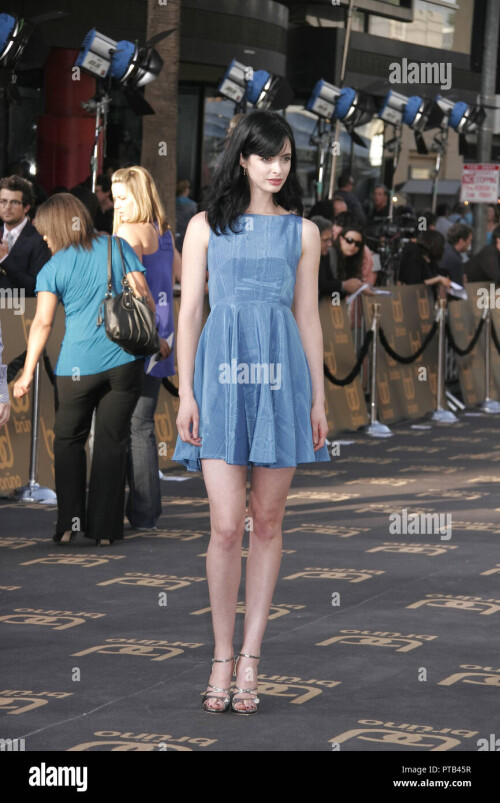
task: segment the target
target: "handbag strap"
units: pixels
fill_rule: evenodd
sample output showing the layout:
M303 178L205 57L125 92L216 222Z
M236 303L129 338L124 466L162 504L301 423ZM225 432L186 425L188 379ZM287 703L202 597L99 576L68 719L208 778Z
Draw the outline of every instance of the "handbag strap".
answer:
M123 273L122 282L124 286L130 286L127 278L127 273L125 267L121 242L120 238L117 235L116 240L121 260L122 268Z
M107 270L107 285L108 289L107 291L107 295L112 295L113 286L112 285L112 236L108 234L108 247Z

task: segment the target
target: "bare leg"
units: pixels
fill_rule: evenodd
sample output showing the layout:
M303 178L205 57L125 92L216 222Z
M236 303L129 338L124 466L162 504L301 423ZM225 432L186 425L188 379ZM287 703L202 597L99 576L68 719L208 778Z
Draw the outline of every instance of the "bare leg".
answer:
M260 657L261 642L267 625L269 611L280 567L282 548L282 524L288 492L296 467L277 469L254 467L252 471L252 478L250 494L249 513L253 520L250 532L250 545L246 571L246 606L243 645L240 652ZM238 663L236 685L241 688L254 688L257 684L258 662L248 658L240 658ZM234 707L239 710L254 710L256 705L251 695L240 693Z
M241 552L246 510L246 466L238 466L228 465L224 460L212 459L202 459L202 468L210 506L211 536L208 548L206 565L215 642L214 658L225 659L233 656L233 640L238 593L241 577ZM208 684L221 688L230 687L233 668L233 662L215 663ZM212 697L206 701L206 706L218 710L225 706ZM227 695L209 690L217 697L222 698Z

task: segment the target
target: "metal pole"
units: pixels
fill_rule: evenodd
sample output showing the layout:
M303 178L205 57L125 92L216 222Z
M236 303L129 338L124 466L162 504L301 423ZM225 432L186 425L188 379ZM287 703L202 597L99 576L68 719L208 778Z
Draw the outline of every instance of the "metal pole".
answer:
M28 502L38 502L48 504L57 504L57 498L55 493L50 489L42 487L37 482L39 428L40 406L41 374L41 361L40 359L35 368L33 383L31 421L31 438L30 457L29 480L28 485L17 489L15 495L18 500Z
M432 212L436 214L439 182L443 155L446 151L449 132L449 128L447 124L442 130L442 137L436 157L436 164L433 178L432 199Z
M347 11L347 18L345 38L340 78L339 87L342 88L345 79L346 67L351 35L354 0L350 0L349 7ZM334 193L337 162L337 150L334 146L328 198L332 200ZM337 118L335 129L335 138L334 143L339 142L341 122Z
M395 141L393 161L393 166L391 184L391 190L390 203L389 218L391 222L393 221L395 189L396 173L399 161L401 147L402 125L397 125L394 127L395 133Z
M491 364L491 351L490 347L491 343L491 310L488 308L486 312L485 325L485 400L480 406L480 408L483 412L491 414L498 414L500 411L500 403L490 398Z
M370 424L366 429L367 434L373 437L389 437L393 434L389 428L377 420L376 382L377 376L377 354L378 338L379 322L381 311L381 303L374 303L372 307L373 316L372 323L373 338L372 347L371 401L370 402Z
M483 106L488 107L486 118L478 133L478 141L477 162L482 163L488 163L491 159L493 131L493 113L491 107L495 107L495 101L497 70L497 58L500 18L500 0L483 0L487 5L483 57L481 87L481 102ZM486 242L487 226L486 214L487 206L483 204L477 204L474 208L474 226L475 230L474 245L474 251L477 252L482 249Z
M445 327L447 307L447 299L439 299L438 304L438 308L437 319L439 323L438 358L437 397L436 409L430 419L439 423L455 423L459 420L451 411L444 408L443 403L444 370L445 348Z

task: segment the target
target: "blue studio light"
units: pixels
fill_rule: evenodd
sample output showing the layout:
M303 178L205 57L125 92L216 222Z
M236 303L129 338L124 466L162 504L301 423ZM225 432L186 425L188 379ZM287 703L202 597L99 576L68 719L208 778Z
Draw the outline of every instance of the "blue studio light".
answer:
M84 39L75 64L96 78L103 79L108 76L122 84L132 87L141 87L157 78L163 65L163 61L155 49L147 45L140 48L138 44L126 40L116 41L102 34L94 28L89 31Z
M438 105L447 119L447 124L459 134L464 135L475 133L483 123L486 117L486 111L482 106L478 105L472 106L463 101L455 101L439 96L436 101Z
M11 36L15 29L17 20L12 16L5 13L0 13L0 59L3 59L7 55L13 44Z
M256 70L233 59L226 71L218 88L218 93L239 105L247 101L257 108L285 108L290 100L287 93L286 83L279 76L272 74L265 70Z
M330 84L321 78L316 84L312 92L312 94L306 106L308 111L312 112L325 119L331 119L334 117L337 100L341 93L340 89Z
M0 13L0 67L7 68L13 68L15 64L21 56L34 29L34 24L7 13Z

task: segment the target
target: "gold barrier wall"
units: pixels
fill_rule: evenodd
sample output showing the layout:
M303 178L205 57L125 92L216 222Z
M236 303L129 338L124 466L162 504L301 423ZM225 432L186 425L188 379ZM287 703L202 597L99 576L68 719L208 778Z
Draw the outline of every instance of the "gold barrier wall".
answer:
M484 297L484 293L478 294L478 290L486 289L488 299L490 299L490 283L479 282L466 284L469 299L454 301L449 305L449 324L457 345L461 348L466 348L475 333L483 312L482 304ZM460 383L464 403L469 407L478 406L485 398L485 360L486 326L483 330L476 345L469 355L463 357L457 356ZM500 357L491 339L490 348L491 357L490 366L491 371L490 382L490 397L496 400L500 399ZM492 319L498 336L500 339L500 309L492 309ZM496 301L494 285L491 300Z
M435 408L437 375L437 336L420 359L411 366L402 366L389 358L379 345L378 398L380 420L389 423L407 418L419 418ZM392 287L394 298L380 296L375 299L382 304L382 325L390 343L398 353L409 355L417 349L432 325L434 317L432 293L424 286ZM8 425L0 430L0 494L8 494L28 481L31 433L31 393L19 400L12 399L12 413ZM333 306L329 299L322 299L319 308L324 340L325 361L333 374L340 378L350 373L356 359L346 305ZM325 378L326 411L330 435L343 431L353 431L367 424L369 419L359 376L351 385L344 387L335 386ZM41 414L37 479L43 485L53 487L53 447L54 399L53 388L46 373L42 368ZM176 423L178 400L161 386L155 419L161 469L181 467L171 460L177 438ZM2 310L2 327L4 342L4 362L8 363L25 350L36 303L36 299L27 299L25 315L15 315L13 310ZM484 335L471 356L459 361L464 396L467 404L475 404L484 398ZM468 341L474 330L474 320L480 316L474 286L469 284L469 302L455 301L450 306L450 323L456 330L460 345ZM47 350L51 363L54 368L64 333L64 310L59 306ZM500 357L492 347L492 398L498 398L500 387ZM372 298L363 297L364 310L368 326L371 321ZM180 298L174 297L174 320L177 327ZM209 313L208 297L205 297L203 326ZM495 309L494 317L500 337L500 313ZM459 320L458 309L464 309L465 321ZM177 387L177 376L171 379Z
M329 298L321 298L319 305L319 310L324 342L324 360L331 373L337 378L341 379L349 374L356 362L353 340L348 311L344 302L339 305L332 305ZM354 431L368 423L367 410L359 374L349 386L336 386L325 377L325 407L329 430L329 436L342 431Z
M400 420L421 418L435 409L437 389L438 338L437 332L421 357L411 365L404 365L391 358L378 342L377 391L378 419L386 425ZM366 327L371 327L373 303L381 303L380 324L392 349L402 356L409 356L417 351L431 328L435 317L434 302L430 289L423 285L391 286L387 288L393 295L372 297L362 296Z

